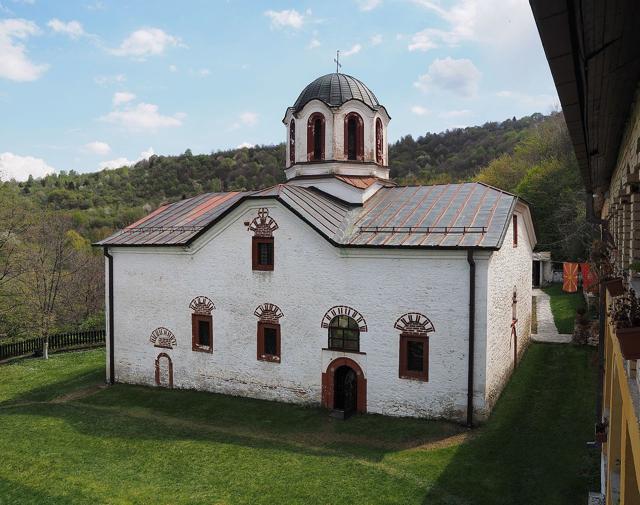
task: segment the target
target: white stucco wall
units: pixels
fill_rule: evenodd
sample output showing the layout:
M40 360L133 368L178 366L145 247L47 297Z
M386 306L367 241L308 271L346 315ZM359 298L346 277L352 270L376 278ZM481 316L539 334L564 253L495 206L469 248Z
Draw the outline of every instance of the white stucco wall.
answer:
M251 235L243 224L257 215L257 202L246 202L233 211L188 250L177 248L111 248L114 257L115 353L116 381L154 385L154 360L163 351L173 360L174 386L292 402L318 404L321 398L321 375L332 358L344 355L359 363L367 379L367 411L385 414L464 419L466 409L468 352L468 290L469 268L465 251L438 251L360 250L336 248L274 200L264 200L259 206L266 206L280 227L275 232L275 271L259 272L251 270ZM436 327L429 340L429 382L399 379L399 332L392 327L397 318L408 312L423 312ZM361 354L327 352L327 330L320 327L325 312L334 305L347 305L359 311L366 319L369 331L361 334ZM496 327L498 316L486 308L488 253L477 252L475 406L480 411L484 411L485 341L488 314ZM275 303L282 311L281 364L256 360L256 307L265 302ZM213 354L191 351L191 320L190 301L197 296L208 296L215 304ZM156 348L149 342L150 332L163 325L176 335L178 345L168 350ZM492 289L499 305L502 289L498 276L494 275ZM520 249L504 253L509 258L527 250L524 239ZM526 288L522 288L522 313L526 312ZM501 281L510 287L510 277Z
M488 300L487 304L486 375L485 401L488 410L494 405L513 370L514 360L514 344L511 330L513 289L517 289L517 337L518 357L528 347L531 331L532 283L532 247L528 232L528 225L522 207L515 210L518 217L518 246L513 248L513 225L511 221L500 250L494 253L489 261L488 274Z
M309 117L316 112L322 113L325 118L325 160L346 160L346 155L344 149L344 117L351 112L356 112L363 118L364 132L364 161L375 162L375 128L376 120L380 117L383 127L383 165L388 167L388 144L387 129L390 119L384 110L374 111L359 100L350 100L340 107L330 108L323 102L319 100L312 100L303 107L298 113L294 114L289 109L283 121L286 134L286 167L290 167L289 148L289 126L291 119L295 119L295 157L296 163L307 162L307 125Z

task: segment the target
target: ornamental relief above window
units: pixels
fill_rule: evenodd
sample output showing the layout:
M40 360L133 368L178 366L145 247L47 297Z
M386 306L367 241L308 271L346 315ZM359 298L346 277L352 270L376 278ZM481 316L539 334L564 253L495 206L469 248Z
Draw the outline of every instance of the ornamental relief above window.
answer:
M269 214L269 208L259 208L257 215L248 225L247 230L253 232L255 237L272 237L275 230L278 229L278 225L274 219Z
M168 329L164 327L158 327L152 331L149 339L152 344L156 347L170 349L177 345L177 341L175 335Z

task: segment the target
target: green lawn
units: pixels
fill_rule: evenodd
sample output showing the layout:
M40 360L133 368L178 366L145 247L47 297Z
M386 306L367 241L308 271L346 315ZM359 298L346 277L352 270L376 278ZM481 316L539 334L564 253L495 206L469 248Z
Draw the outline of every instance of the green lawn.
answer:
M591 439L594 392L593 350L569 346L533 344L486 425L472 432L451 423L367 415L343 422L329 418L324 410L204 393L120 385L104 389L97 388L103 372L104 352L97 350L55 355L49 360L27 360L0 367L0 505L9 504L343 504L543 504L547 505L585 503L588 490L596 488L597 454L584 445Z
M576 313L576 309L580 307L585 307L584 299L581 292L573 293L565 293L562 289L562 284L554 284L542 290L550 296L551 309L556 327L561 334L573 334Z

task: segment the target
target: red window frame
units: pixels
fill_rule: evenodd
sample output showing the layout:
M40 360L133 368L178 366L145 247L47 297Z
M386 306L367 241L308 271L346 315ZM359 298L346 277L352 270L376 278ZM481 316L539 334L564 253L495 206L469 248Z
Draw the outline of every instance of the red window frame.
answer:
M281 333L280 324L260 321L257 324L257 360L281 363ZM276 333L276 354L265 354L265 330L266 328L274 329Z
M289 159L290 165L295 164L295 120L292 118L289 127Z
M364 123L362 118L357 112L349 112L344 119L344 156L345 160L348 160L349 148L349 142L348 127L350 119L356 119L356 127L355 150L356 156L355 160L350 161L364 161Z
M325 118L323 114L319 112L315 112L309 117L307 125L307 157L308 161L323 161L325 158L325 146L326 142L325 133ZM316 121L320 120L319 126L320 128L318 135L320 136L320 156L319 158L315 156L315 147Z
M383 127L381 119L377 117L376 122L376 161L379 165L383 165L384 161L383 136Z
M399 376L400 378L417 380L427 382L428 378L429 350L429 340L427 336L422 336L411 334L400 334L400 341L399 366ZM408 342L418 342L423 344L423 370L421 371L409 370L407 366L408 348Z
M198 352L202 352L213 353L213 319L211 315L197 314L192 314L192 350ZM209 324L209 346L204 346L199 343L199 321L207 321Z
M513 216L513 247L517 247L518 245L518 217L515 213Z
M253 236L252 239L252 269L259 271L273 271L274 269L275 258L274 237L265 237ZM260 263L260 244L271 244L271 263L265 264Z

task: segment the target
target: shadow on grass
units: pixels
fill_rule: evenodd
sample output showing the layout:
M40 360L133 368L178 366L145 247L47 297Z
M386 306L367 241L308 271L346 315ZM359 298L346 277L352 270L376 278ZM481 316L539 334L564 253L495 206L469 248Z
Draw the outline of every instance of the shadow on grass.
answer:
M89 396L61 403L48 403L52 399L99 382L100 371L88 372L84 370L77 374L68 374L59 381L47 384L43 387L30 389L0 404L0 415L25 415L58 418L81 434L122 440L205 441L292 452L319 456L330 455L380 461L387 453L443 441L464 431L463 427L449 422L406 418L393 418L372 414L354 417L345 422L331 418L325 409L195 391L118 384L103 390L95 391Z
M593 417L595 398L595 372L592 349L548 344L532 344L520 366L499 401L487 425L480 429L476 437L459 447L451 461L424 498L424 505L447 504L479 505L484 504L538 504L553 505L582 503L586 501L588 491L597 487L598 452L587 448L586 443L593 439Z
M73 498L51 494L37 490L33 487L24 485L17 481L11 481L6 479L0 478L0 505L41 505L45 504L66 505L79 504L78 497L86 503L90 503L93 501L88 497L81 497L75 496Z

